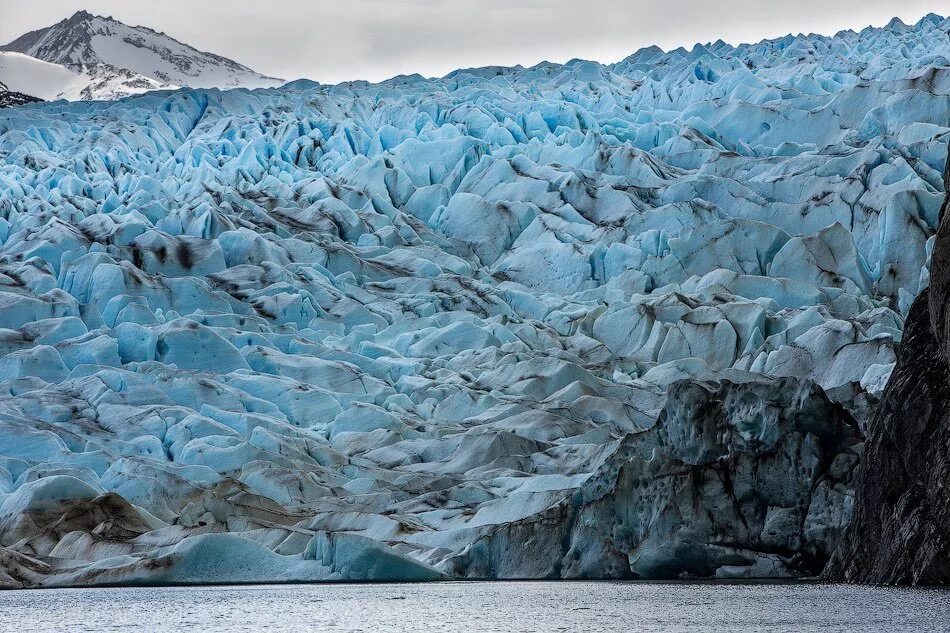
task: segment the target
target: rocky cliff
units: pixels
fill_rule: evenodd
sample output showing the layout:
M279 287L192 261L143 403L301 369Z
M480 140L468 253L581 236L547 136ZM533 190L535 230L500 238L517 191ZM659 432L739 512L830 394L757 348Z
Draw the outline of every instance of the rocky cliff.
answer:
M930 288L919 295L908 316L898 362L870 425L865 455L857 475L854 519L824 573L827 580L890 584L946 584L950 577L950 400L950 364L947 357L950 338L950 315L947 310L950 297L950 196L943 205L932 257ZM950 184L950 159L943 179Z
M40 99L29 95L14 91L4 90L3 88L3 84L0 84L0 108L13 107L41 101Z

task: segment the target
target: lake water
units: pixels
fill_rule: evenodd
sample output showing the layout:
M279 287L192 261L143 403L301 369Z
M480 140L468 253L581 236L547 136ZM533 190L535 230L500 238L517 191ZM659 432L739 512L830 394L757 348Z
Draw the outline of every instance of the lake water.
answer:
M663 584L588 582L489 582L379 585L304 585L46 590L0 592L0 631L21 633L127 631L154 633L196 631L259 632L361 632L382 633L416 631L451 632L458 631L495 632L612 631L809 632L925 632L950 631L950 591L924 589L890 589L802 584Z

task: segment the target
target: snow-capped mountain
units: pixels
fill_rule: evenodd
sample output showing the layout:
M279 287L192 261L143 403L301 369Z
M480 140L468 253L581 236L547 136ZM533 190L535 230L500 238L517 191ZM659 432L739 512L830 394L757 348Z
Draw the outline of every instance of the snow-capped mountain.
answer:
M61 98L69 100L111 99L156 89L186 87L202 88L269 87L280 85L282 80L262 75L232 60L199 50L146 27L129 26L110 17L100 17L81 10L71 17L52 26L27 33L0 49L0 80L15 90L48 100Z

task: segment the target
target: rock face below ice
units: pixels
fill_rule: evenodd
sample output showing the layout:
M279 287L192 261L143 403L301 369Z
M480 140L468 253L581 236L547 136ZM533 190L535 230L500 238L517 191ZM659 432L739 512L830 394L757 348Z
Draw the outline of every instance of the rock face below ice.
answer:
M931 286L917 297L908 316L899 361L871 423L865 462L861 466L857 482L855 518L824 573L828 580L861 583L946 585L950 580L950 544L947 527L950 522L950 495L946 485L950 472L950 368L948 361L950 322L947 312L950 284L950 200L946 200L941 212L941 220L934 247ZM949 159L945 178L950 179Z
M736 48L720 43L664 53L648 48L611 67L588 63L458 71L440 80L405 76L378 85L293 83L279 90L153 94L114 103L36 104L0 112L0 583L11 586L112 583L472 577L783 577L817 573L833 549L853 510L851 480L864 428L893 367L905 313L929 280L928 256L943 196L950 99L950 22L930 15L916 25L769 41Z

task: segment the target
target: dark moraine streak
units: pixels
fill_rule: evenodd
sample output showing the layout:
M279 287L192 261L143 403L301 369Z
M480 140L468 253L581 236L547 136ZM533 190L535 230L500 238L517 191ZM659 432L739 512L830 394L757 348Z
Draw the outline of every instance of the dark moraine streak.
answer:
M865 583L942 585L950 582L950 362L950 305L950 195L944 201L932 257L930 288L918 296L906 320L899 358L879 406L871 421L865 454L857 475L854 519L822 575L827 580ZM945 190L950 190L950 157L944 175Z

